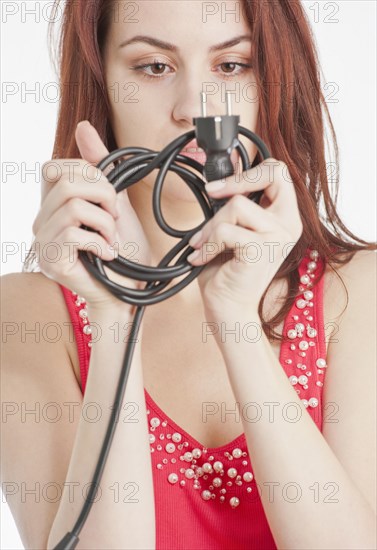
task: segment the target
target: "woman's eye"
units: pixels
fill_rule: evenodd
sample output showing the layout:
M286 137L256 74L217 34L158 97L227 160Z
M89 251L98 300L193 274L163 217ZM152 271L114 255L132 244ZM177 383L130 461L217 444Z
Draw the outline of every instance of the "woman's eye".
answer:
M149 63L138 65L131 67L131 69L136 71L142 73L142 77L154 79L158 79L163 77L168 73L164 73L165 68L170 66L168 64L159 62L159 61L155 59L153 63ZM223 67L222 73L222 77L226 79L234 77L244 73L248 69L252 67L250 64L246 64L232 61L228 61L220 64L216 67ZM144 72L145 69L148 69L152 71L152 74ZM233 69L238 66L239 68L238 72Z

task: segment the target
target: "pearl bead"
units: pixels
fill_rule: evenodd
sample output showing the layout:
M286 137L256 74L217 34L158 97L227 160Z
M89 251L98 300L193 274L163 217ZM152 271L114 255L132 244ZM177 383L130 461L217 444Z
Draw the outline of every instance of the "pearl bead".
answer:
M305 308L307 303L306 300L302 299L300 299L296 301L296 304L297 308L301 309Z
M79 316L84 319L86 319L88 316L88 312L86 308L84 308L79 311Z
M176 449L176 446L172 443L168 443L165 447L166 452L170 453L169 454L173 453Z
M211 498L211 492L207 490L204 490L201 494L202 498L205 500L210 500Z
M237 470L235 468L231 468L227 470L227 475L231 478L235 478L237 474Z
M239 504L240 502L238 498L236 497L232 497L229 502L230 502L230 504L232 508L236 508Z
M156 439L154 435L153 434L149 434L149 440L152 445L154 443Z
M310 279L308 275L306 274L305 274L300 277L300 279L301 283L306 285L307 284L310 282Z
M213 465L213 469L217 472L221 472L223 468L223 463L219 461L215 461Z
M245 472L243 475L243 480L246 482L251 482L253 478L253 474L250 472Z
M314 295L312 291L308 290L307 289L304 293L304 296L305 300L312 300Z
M317 260L317 259L319 255L318 251L316 250L312 250L309 255L312 260Z
M311 327L307 329L307 333L308 337L313 338L317 335L317 333L316 329L315 329Z
M87 335L91 334L92 333L92 329L90 325L91 324L88 324L83 327L83 333Z
M317 265L318 264L314 261L312 261L308 263L307 269L310 271L314 271L316 269Z
M289 379L292 385L296 385L298 381L298 378L295 376L293 375L289 377Z
M150 419L150 425L154 427L158 427L160 424L160 420L156 417L154 417Z
M301 399L301 400L303 403L306 409L308 406L308 401L305 399Z
M202 466L203 471L206 473L212 473L213 470L211 464L209 463L204 463Z
M180 442L182 438L181 434L177 433L173 433L172 438L173 441L177 443L179 443Z
M294 329L290 329L287 334L289 339L295 339L297 337L297 333Z
M196 459L200 458L202 454L201 450L197 448L194 448L192 451L192 456Z
M195 476L195 473L193 469L189 468L185 471L185 476L186 478L191 479Z
M215 488L216 486L216 488L221 486L222 485L222 481L221 478L217 477L215 478L214 478L212 482L214 486Z
M303 341L299 342L299 348L302 350L307 350L309 347L309 345L307 341Z
M240 458L242 455L242 450L238 448L237 448L232 451L232 452L233 457L236 458Z
M191 462L193 458L192 453L190 452L186 452L183 456L184 460L188 462Z
M314 408L315 407L317 407L319 402L318 401L315 397L313 397L309 399L309 405Z
M301 385L303 385L307 383L308 379L306 375L301 375L298 379L298 383Z
M319 358L318 360L317 358L316 365L321 368L325 368L327 366L326 364L326 360L322 358Z
M175 484L178 480L178 478L177 474L173 473L171 473L170 475L169 473L168 480L171 484Z

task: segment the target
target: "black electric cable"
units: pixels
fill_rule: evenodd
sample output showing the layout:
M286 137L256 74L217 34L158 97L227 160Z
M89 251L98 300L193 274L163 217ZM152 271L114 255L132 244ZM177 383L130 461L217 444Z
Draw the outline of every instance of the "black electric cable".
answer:
M157 303L171 297L194 280L206 265L195 267L186 261L187 257L194 249L187 244L193 235L203 227L206 223L228 199L212 199L206 192L203 180L191 171L178 165L175 161L189 165L204 176L207 181L211 181L234 174L230 159L230 154L233 148L237 149L242 160L242 173L251 167L245 147L238 139L238 134L242 134L253 142L264 160L271 156L264 142L257 135L246 128L239 125L239 116L230 115L230 97L228 92L227 97L227 115L208 117L204 116L192 119L196 129L186 133L176 139L159 153L141 147L128 147L116 150L104 158L96 167L102 171L113 163L114 167L106 177L118 193L140 181L155 169L160 169L153 190L153 209L155 218L160 228L169 235L181 239L162 259L156 268L129 261L119 255L115 260L105 261L88 251L79 250L79 256L87 270L117 298L136 307L131 333L126 349L109 423L88 494L79 516L74 526L53 549L56 550L70 550L75 548L79 541L79 535L89 514L104 469L119 416L119 411L122 404L140 324L145 310L145 306ZM192 230L180 231L169 226L163 217L161 210L161 197L164 180L169 170L179 174L195 195L202 209L205 219L201 224ZM124 287L110 280L103 268L103 263L114 272L129 278L147 283L143 289L135 289ZM199 162L179 153L195 136L199 146L203 148L206 154L206 162L204 166ZM168 290L162 291L173 279L187 273L187 277ZM259 204L263 191L249 193L248 198ZM184 250L173 266L168 266L181 250ZM202 114L206 113L203 103L206 95L202 93ZM129 159L123 161L119 159L132 154ZM95 232L92 228L82 225L84 229Z

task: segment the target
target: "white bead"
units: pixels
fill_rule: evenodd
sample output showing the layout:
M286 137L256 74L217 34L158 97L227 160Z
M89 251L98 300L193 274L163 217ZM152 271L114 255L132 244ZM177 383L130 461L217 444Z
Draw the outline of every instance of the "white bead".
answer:
M316 362L317 367L321 368L325 368L327 366L326 364L326 360L322 358L318 358Z
M191 452L188 452L184 453L183 457L186 462L191 462L193 458L193 456Z
M229 468L227 471L227 475L231 478L235 478L237 474L237 470L234 468Z
M83 327L83 333L87 335L91 334L92 333L92 329L90 325L91 324L88 324Z
M297 337L297 333L294 329L290 329L287 334L289 339L295 339Z
M305 385L308 381L308 379L306 375L300 375L300 377L298 379L298 383L301 385Z
M306 285L307 284L310 282L310 277L306 274L305 274L300 277L300 281L301 283Z
M177 443L179 443L180 442L182 438L181 434L180 434L176 432L172 436L172 440Z
M296 385L298 381L298 378L295 376L293 375L289 377L289 379L292 385Z
M200 458L202 453L200 449L196 448L195 447L192 451L192 456L196 459Z
M314 271L316 269L317 265L318 264L314 261L312 261L308 263L307 269L310 271Z
M300 299L296 301L296 304L297 308L302 309L306 307L306 300L302 299Z
M212 467L210 463L204 463L202 466L203 471L206 473L212 473L213 471Z
M170 475L169 473L168 480L171 484L175 484L178 480L178 475L174 473L171 473Z
M306 290L303 295L304 295L305 300L312 300L314 295L313 296L313 292L309 290Z
M295 327L295 330L298 332L302 332L305 328L304 324L302 323L297 323Z
M306 409L308 406L308 401L305 399L301 399L301 400L303 403Z
M223 463L219 461L216 461L215 463L214 461L213 468L216 472L220 472L223 468Z
M165 447L166 452L171 453L172 453L176 450L176 446L172 443L168 443Z
M230 504L232 508L236 508L239 504L240 502L238 498L236 497L232 497L229 502L230 502Z
M192 479L195 475L195 471L190 468L188 468L185 472L185 477L189 479Z
M153 434L149 434L149 440L152 445L154 443L156 438L155 437Z
M302 350L307 350L309 347L309 345L307 341L300 341L299 344L299 348Z
M212 483L214 486L215 487L220 487L222 485L222 481L221 478L217 477L213 479Z
M84 308L79 311L79 316L84 319L88 317L88 312L86 308Z
M253 474L250 472L245 472L243 475L243 480L246 482L251 482L253 478Z
M308 337L313 338L317 335L317 330L312 327L311 327L307 329L307 333Z
M210 500L211 498L211 492L207 490L204 490L201 494L202 498L205 500Z
M310 258L313 260L316 260L318 258L319 254L317 250L311 250L310 254Z
M150 419L150 425L154 427L158 427L160 424L160 420L156 417L154 417Z
M234 448L236 449L233 449L232 454L234 458L240 458L242 455L242 450L238 448Z
M313 397L309 399L309 405L314 408L318 406L318 400L314 397Z

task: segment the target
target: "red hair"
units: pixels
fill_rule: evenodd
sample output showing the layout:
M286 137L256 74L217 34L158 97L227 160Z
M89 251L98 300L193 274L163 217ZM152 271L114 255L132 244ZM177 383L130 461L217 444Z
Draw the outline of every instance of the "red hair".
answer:
M254 68L259 98L259 117L256 132L268 146L272 157L286 163L294 183L303 225L303 234L273 279L287 278L288 295L279 312L269 321L263 320L262 311L264 299L270 286L266 290L259 304L259 312L263 329L270 338L280 341L282 337L272 329L281 323L289 311L298 292L299 281L297 268L307 248L316 249L324 261L337 273L333 266L347 264L358 250L377 250L377 243L369 243L355 236L342 222L336 209L339 182L336 176L333 189L330 193L326 164L324 140L324 114L328 120L334 146L336 171L338 175L339 155L335 132L320 84L320 65L310 26L300 0L276 0L272 2L260 0L243 0L242 6L253 40ZM80 158L75 139L75 130L79 121L89 120L96 129L110 152L117 147L110 123L110 105L105 84L102 54L110 25L113 5L113 0L96 0L86 1L66 0L59 44L58 58L60 69L61 99L52 158ZM320 219L319 208L321 200L324 206L324 213ZM55 0L56 14L61 0Z

